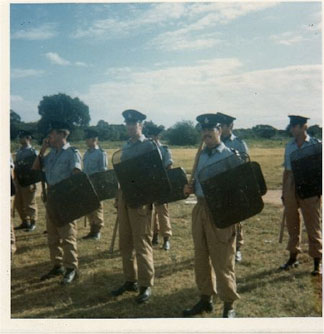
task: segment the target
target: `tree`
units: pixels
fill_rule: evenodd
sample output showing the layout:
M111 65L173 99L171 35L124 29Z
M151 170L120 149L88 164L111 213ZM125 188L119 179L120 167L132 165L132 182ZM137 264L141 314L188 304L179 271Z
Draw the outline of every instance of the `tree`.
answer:
M189 121L180 121L182 122L177 122L174 126L167 130L166 136L169 143L169 144L174 145L196 145L199 140L200 134L199 136L199 131L194 127L193 122Z
M38 106L38 111L41 117L40 121L38 123L38 128L39 132L45 135L48 129L50 122L54 120L68 123L71 129L78 126L83 128L89 125L90 119L89 111L89 107L85 104L78 98L72 98L65 94L60 93L55 95L49 96L44 96L40 102Z
M12 140L16 138L20 129L21 129L21 118L19 114L14 111L10 109L10 139Z
M268 139L273 137L276 135L277 131L275 128L269 125L257 125L253 127L252 126L252 131L254 132L257 137L267 138Z
M147 138L148 136L148 134L152 128L156 128L157 127L161 129L162 129L162 131L166 128L162 125L159 126L152 121L145 121L143 127L143 133Z

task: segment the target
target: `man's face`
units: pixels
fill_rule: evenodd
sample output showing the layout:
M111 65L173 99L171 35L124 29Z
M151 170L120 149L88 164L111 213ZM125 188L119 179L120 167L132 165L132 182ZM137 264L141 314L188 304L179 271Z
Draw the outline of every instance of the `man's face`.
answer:
M86 141L86 146L87 144L88 148L92 148L96 146L97 140L96 138L88 138L84 141Z
M231 135L233 124L221 124L222 134L223 137L227 137Z
M297 137L301 134L303 134L305 130L305 125L295 124L297 125L290 125L290 132L292 135L292 136L296 138Z
M220 143L220 139L221 133L222 133L220 128L203 128L201 134L202 138L204 141L206 145L206 146L211 148L219 144Z
M29 144L30 144L30 140L29 137L22 137L18 139L20 140L19 141L21 145L25 146Z
M142 124L141 124L137 122L127 122L126 125L127 132L129 137L134 137L138 136L142 134Z
M63 134L61 133L59 133L55 130L53 130L49 133L48 138L50 147L51 147L55 148L57 145L62 139L63 138Z

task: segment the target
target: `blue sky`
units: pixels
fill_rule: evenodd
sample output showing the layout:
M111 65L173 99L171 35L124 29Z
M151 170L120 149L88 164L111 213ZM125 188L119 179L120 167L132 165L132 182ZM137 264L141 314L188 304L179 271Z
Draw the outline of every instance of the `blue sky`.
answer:
M121 111L130 108L139 110L148 115L148 119L168 127L181 120L194 120L198 114L219 111L237 117L236 127L249 127L259 124L269 124L281 129L286 126L288 113L310 116L310 124L320 124L322 107L321 64L321 2L272 3L268 2L247 2L207 3L188 3L50 4L11 4L10 9L10 37L11 109L19 113L23 121L34 121L39 119L37 106L44 95L52 95L60 92L79 98L89 106L92 125L103 119L112 124L122 123Z

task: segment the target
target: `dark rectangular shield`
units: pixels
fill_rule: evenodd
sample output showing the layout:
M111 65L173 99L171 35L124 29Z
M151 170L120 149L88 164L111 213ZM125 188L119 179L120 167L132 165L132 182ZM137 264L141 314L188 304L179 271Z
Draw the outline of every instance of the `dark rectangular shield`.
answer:
M47 208L49 214L57 226L63 226L72 221L90 213L99 208L100 202L92 184L91 183L88 176L84 173L80 172L54 185L49 187L47 197Z
M117 193L118 187L118 181L115 174L114 170L108 170L106 171L100 172L89 175L89 178L97 194L100 201L104 200L109 199L115 198Z
M31 168L33 164L36 157L36 155L34 156L30 156L15 163L15 174L17 179L19 183L22 187L26 187L32 184L34 184L40 182L44 176L42 171L38 170L32 170Z
M182 200L188 197L189 196L184 195L184 194L183 190L185 185L188 184L186 173L184 169L180 167L176 168L167 170L167 174L170 182L171 188L169 195L162 198L157 202L157 204L161 204L168 203L180 200Z
M146 142L138 145L143 145L143 150L138 148L138 154L135 154L134 151L129 152L125 152L125 150L117 151L113 156L113 163L115 172L127 204L131 207L135 208L144 205L153 203L158 201L162 198L169 195L171 188L166 171L163 165L160 153L156 146L152 146L151 142ZM127 156L130 158L122 158Z
M322 144L318 143L292 152L290 156L291 160L291 164L295 182L295 186L296 192L300 198L304 199L309 198L315 196L322 196Z
M254 168L251 162L239 164L237 166L216 174L210 178L200 181L213 221L218 228L224 228L242 221L255 215L262 211L264 205L262 200L260 187L255 175ZM218 166L218 168L213 168L219 170L223 169ZM222 164L226 164L225 160ZM210 165L206 169L211 167Z

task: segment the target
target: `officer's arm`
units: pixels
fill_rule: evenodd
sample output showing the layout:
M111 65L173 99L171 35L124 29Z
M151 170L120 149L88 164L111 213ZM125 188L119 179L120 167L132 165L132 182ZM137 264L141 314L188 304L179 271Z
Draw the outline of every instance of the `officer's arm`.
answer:
M72 174L76 174L81 172L82 168L82 161L80 153L75 149L73 149L73 150L72 166L70 166L73 167L72 172Z
M36 157L32 166L32 169L36 170L40 170L42 165L40 159L42 159L43 158L45 153L49 146L49 143L48 138L45 138L43 141L43 143L41 149L39 153Z
M98 165L99 171L106 171L108 169L107 156L106 152L102 152L102 154L99 160L98 161L99 167Z

